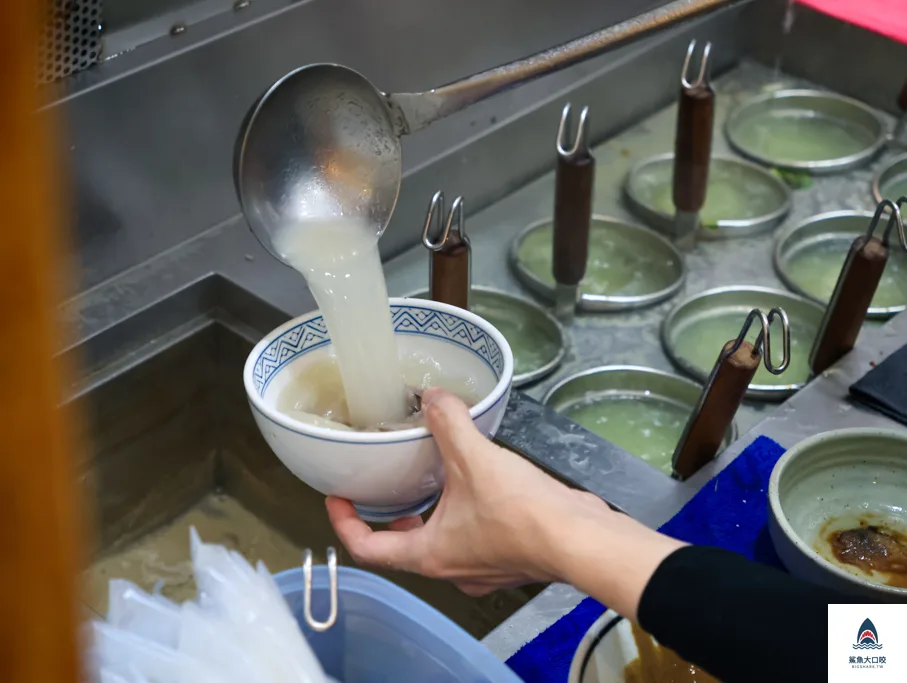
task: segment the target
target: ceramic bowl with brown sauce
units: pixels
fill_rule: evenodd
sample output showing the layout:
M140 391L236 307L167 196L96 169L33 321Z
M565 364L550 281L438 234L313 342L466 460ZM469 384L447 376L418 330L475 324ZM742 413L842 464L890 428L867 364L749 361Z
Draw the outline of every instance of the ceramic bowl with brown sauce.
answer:
M769 531L779 557L792 575L856 596L863 596L887 602L907 602L907 429L843 429L816 435L794 446L776 464L769 482Z

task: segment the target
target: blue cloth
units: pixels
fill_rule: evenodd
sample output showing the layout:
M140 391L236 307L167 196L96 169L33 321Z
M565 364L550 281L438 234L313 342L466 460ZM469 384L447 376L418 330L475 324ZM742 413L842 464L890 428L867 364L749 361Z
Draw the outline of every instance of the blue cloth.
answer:
M729 465L706 485L670 520L659 529L662 533L693 544L720 547L772 566L782 567L770 541L767 530L768 482L773 468L785 450L773 440L760 436ZM606 608L591 598L586 598L576 607L512 656L507 663L526 683L565 683L567 679L572 658L583 636Z

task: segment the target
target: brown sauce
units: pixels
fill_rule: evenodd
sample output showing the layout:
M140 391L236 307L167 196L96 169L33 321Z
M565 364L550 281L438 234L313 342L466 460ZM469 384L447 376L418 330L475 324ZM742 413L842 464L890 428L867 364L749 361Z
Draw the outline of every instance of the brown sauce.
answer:
M826 539L835 558L841 563L854 566L871 575L875 573L883 575L884 581L887 585L907 588L907 535L878 524L861 519L858 527L841 531L834 531L827 534Z
M631 629L640 655L625 667L624 678L626 683L720 683L719 681L694 665L682 659L674 652L657 644L651 636L634 624Z

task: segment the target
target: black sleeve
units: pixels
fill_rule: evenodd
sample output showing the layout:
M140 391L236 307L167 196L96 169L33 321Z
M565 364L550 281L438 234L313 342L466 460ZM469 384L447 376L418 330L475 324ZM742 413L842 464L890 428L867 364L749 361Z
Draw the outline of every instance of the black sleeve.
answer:
M861 598L857 600L794 578L776 569L750 561L736 553L702 546L686 546L669 555L657 569L644 590L638 609L639 625L661 644L725 683L759 683L788 681L802 683L827 680L827 605L837 603L870 602Z

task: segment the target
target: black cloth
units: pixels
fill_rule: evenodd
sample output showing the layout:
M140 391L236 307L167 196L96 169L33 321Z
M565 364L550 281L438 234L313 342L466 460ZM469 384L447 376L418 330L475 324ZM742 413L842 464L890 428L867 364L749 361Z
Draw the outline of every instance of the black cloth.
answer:
M904 346L870 371L850 387L850 394L857 401L907 426L907 346Z
M869 600L844 595L794 578L776 569L750 561L742 556L722 549L699 546L685 546L668 556L657 569L644 590L638 609L639 625L660 643L725 683L811 683L827 681L827 604L865 603Z

